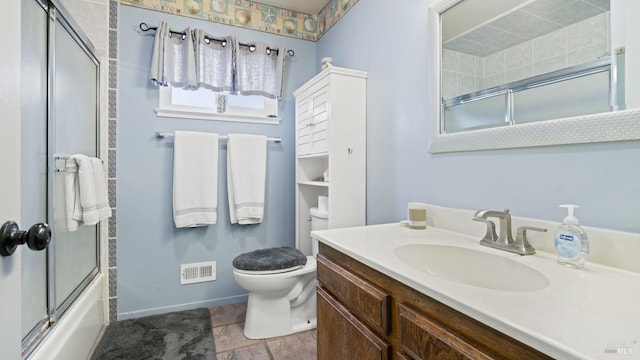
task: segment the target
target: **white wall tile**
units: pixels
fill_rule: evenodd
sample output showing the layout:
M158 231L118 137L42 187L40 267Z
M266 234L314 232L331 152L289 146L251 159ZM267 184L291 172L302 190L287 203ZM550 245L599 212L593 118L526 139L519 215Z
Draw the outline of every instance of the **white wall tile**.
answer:
M443 71L441 89L442 93L442 97L448 98L457 96L457 73L449 71Z
M516 81L522 80L532 76L533 74L533 64L529 64L522 67L516 68L512 70L505 72L505 83L510 83Z
M483 58L478 56L475 57L476 67L475 65L476 71L475 76L481 78L483 77Z
M567 49L566 42L566 29L562 29L534 39L533 40L533 61L534 63L565 54Z
M459 74L458 77L458 96L470 93L476 90L475 85L475 78L476 77L467 75Z
M476 67L475 57L472 55L462 53L458 53L458 73L471 76L475 76L476 74L475 65Z
M488 56L484 57L483 62L483 77L485 78L493 76L504 72L505 68L504 51L500 51L495 53Z
M483 89L490 88L496 86L501 85L505 83L504 78L504 73L500 73L492 76L486 77L485 77L482 82L482 87Z
M528 41L521 44L512 47L505 50L505 71L510 71L514 69L533 64L533 41Z
M582 64L591 61L596 60L604 55L609 52L608 42L605 41L601 43L575 50L567 53L567 66L572 66Z
M607 41L609 32L607 19L608 19L610 12L607 12L600 15L592 17L581 22L575 24L567 28L567 50L570 51Z
M448 71L456 72L457 70L457 62L458 52L453 51L448 49L444 49L443 52L442 57L442 64L443 70Z
M533 67L533 76L539 75L561 69L566 67L566 55L562 55L558 56L538 62L534 62Z

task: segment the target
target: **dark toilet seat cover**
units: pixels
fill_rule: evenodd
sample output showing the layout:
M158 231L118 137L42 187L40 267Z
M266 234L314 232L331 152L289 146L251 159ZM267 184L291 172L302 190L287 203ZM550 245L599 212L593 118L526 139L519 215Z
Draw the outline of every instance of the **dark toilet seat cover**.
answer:
M298 266L303 266L307 263L307 258L302 252L297 249L289 247L277 247L273 248L261 249L241 254L233 260L233 267L240 270L255 271L264 271L285 269Z

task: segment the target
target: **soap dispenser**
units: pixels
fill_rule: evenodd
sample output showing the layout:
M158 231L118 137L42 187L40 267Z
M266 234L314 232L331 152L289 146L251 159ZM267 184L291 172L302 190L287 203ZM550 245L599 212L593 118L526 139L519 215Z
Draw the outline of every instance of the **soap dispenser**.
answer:
M587 236L583 229L579 225L578 219L574 215L574 209L579 207L577 205L567 204L558 206L567 209L568 214L564 219L562 224L555 233L555 246L557 253L558 263L568 267L579 269L583 269L586 257L589 252L589 244Z

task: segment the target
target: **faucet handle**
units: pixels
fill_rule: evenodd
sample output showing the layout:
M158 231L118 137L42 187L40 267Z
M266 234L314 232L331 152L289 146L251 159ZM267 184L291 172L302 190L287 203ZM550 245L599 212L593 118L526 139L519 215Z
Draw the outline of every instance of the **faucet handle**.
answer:
M526 231L529 230L541 232L545 232L548 230L545 228L543 228L531 226L522 226L517 229L517 238L522 238L526 240Z
M514 245L521 249L526 254L535 254L535 248L532 247L528 241L526 234L526 231L529 230L542 232L546 232L548 230L545 228L536 227L530 226L522 226L517 229L517 234L516 239Z
M486 242L492 243L497 241L498 237L495 228L495 224L493 221L486 219L478 217L473 217L472 220L486 223L487 227L487 230L485 235L481 241L481 243Z

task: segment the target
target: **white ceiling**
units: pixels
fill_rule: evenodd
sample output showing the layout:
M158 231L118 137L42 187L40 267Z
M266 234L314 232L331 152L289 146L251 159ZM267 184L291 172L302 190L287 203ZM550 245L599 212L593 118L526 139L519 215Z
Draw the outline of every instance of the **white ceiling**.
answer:
M456 29L447 29L443 24L443 33L451 37L443 40L443 46L448 49L473 55L483 57L573 24L610 10L610 0L525 0L510 0L515 6L505 12L504 9L480 9L493 1L487 0L466 0L460 4L468 5L453 8L444 13L442 24L455 23ZM506 5L501 3L505 0L494 0L495 4ZM478 5L479 9L469 5ZM460 13L456 14L459 9Z
M329 0L259 0L255 2L258 2L267 5L273 6L285 9L309 14L314 15L318 14L323 7L327 4Z

